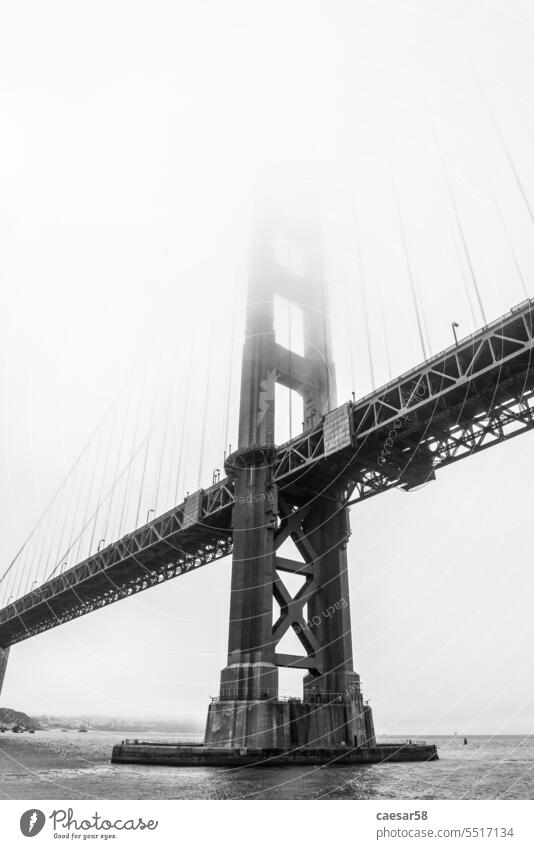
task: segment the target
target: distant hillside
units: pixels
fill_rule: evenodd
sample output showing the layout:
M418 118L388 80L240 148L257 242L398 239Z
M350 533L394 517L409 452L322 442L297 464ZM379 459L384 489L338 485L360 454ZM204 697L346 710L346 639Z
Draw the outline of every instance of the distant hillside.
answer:
M13 710L8 708L0 708L0 727L11 729L18 724L27 730L39 730L41 727L40 723L23 712Z
M90 715L74 716L42 715L36 718L42 728L52 729L56 728L76 730L81 726L91 730L126 732L175 733L191 733L204 732L204 723L193 717L177 719L151 718L110 717Z

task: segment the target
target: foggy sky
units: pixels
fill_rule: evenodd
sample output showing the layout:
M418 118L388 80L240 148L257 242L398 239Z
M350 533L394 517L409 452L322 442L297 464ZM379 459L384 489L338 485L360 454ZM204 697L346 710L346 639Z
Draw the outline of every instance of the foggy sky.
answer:
M197 488L199 467L206 487L225 450L226 399L230 388L229 441L236 441L242 314L251 203L255 182L297 167L313 175L324 192L325 248L339 402L372 391L369 337L375 386L423 360L399 224L400 210L432 353L452 343L450 323L457 320L462 336L483 325L442 169L450 179L488 321L534 293L533 205L533 10L526 2L274 2L91 3L51 2L9 4L0 19L0 222L2 238L0 363L2 380L0 491L2 565L9 562L121 386L127 386L113 428L134 427L132 411L172 399L159 512L171 506L179 425L189 373L193 378L188 404L184 470L177 481L180 495ZM530 544L533 438L526 435L437 473L437 481L412 494L394 491L352 508L349 553L355 663L379 733L529 733L534 728ZM14 646L0 702L31 713L187 716L203 725L209 695L216 695L226 655L230 562L226 559ZM205 451L198 445L210 364ZM281 690L293 693L298 673L281 670ZM148 495L140 507L143 520L153 504ZM160 420L154 439L164 438Z

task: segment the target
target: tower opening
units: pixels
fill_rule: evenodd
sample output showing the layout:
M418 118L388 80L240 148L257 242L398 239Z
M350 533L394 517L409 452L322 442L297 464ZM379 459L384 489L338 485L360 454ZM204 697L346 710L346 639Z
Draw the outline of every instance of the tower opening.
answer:
M303 427L304 407L302 398L297 392L277 383L275 387L275 444L280 445L286 442L303 431Z
M301 308L293 303L278 295L274 295L274 319L275 339L277 343L296 354L304 356L304 327L303 312Z

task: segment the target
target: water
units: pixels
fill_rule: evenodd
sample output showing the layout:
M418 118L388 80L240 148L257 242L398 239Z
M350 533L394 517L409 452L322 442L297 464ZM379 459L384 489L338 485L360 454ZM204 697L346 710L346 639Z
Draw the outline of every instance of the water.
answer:
M504 736L470 736L468 746L463 746L463 737L438 737L426 739L437 744L440 760L434 763L388 764L376 766L256 768L184 768L112 765L109 761L113 744L120 741L121 735L115 732L66 732L55 731L37 732L33 735L6 733L0 736L0 798L25 799L297 799L376 799L380 798L425 799L534 799L534 737ZM150 740L152 735L130 733L126 736ZM164 737L179 742L185 738L177 734Z

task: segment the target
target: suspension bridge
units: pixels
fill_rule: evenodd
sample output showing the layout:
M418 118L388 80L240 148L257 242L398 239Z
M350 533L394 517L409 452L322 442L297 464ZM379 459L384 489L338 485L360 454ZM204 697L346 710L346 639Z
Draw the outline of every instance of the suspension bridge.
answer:
M436 478L440 469L520 435L534 426L534 301L527 299L510 311L364 397L337 404L319 223L313 209L259 213L251 256L242 365L238 448L224 457L225 475L215 474L212 483L187 494L182 502L89 554L69 568L53 569L54 575L9 600L0 610L0 689L12 645L232 554L233 558L228 661L221 674L220 696L209 705L205 752L244 752L307 752L306 757L354 759L423 759L435 757L434 747L407 747L392 751L377 747L371 711L353 666L346 544L350 534L348 508L395 487L409 491ZM302 398L302 432L278 446L275 441L275 388L279 383ZM304 347L302 354L278 343L274 328L275 297L284 297L302 315ZM282 667L305 670L302 698L288 701L279 698L278 669ZM116 761L151 761L155 753L124 745L113 754ZM288 654L279 646L290 629L299 637L301 654ZM157 756L165 762L191 762L198 750L164 755L160 746ZM294 248L299 261L279 259L279 240ZM295 544L300 559L285 558L278 550L290 538ZM303 580L300 588L293 596L283 581L289 573ZM118 476L128 490L127 466ZM33 575L31 557L26 567L27 581Z

